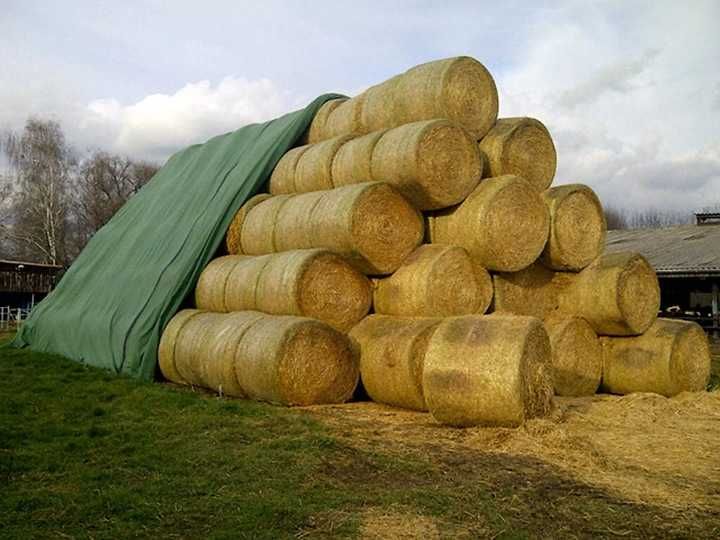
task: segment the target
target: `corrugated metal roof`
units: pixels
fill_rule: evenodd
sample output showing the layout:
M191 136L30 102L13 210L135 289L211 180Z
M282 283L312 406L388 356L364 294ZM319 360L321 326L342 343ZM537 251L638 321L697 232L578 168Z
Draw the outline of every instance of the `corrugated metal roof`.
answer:
M606 249L610 252L627 251L636 251L646 257L659 274L720 274L720 225L682 225L678 226L655 229L617 230L607 231Z

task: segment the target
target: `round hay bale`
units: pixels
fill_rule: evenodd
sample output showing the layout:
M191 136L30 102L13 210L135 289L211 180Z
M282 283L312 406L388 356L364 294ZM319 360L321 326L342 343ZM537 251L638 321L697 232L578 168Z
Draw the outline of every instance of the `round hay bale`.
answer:
M516 426L533 417L545 415L551 409L553 392L551 368L551 351L548 337L540 321L536 318L504 315L471 315L446 319L441 323L431 338L425 357L423 376L424 395L429 410L435 419L442 423L460 427L477 425L498 426Z
M579 184L571 184L551 188L543 193L543 197L548 207L550 215L550 231L548 241L541 256L542 263L555 270L579 271L584 268L600 255L604 249L606 232L606 222L601 204L595 193L587 186Z
M189 320L193 318L196 314L201 313L197 310L187 309L179 312L172 318L164 330L162 334L158 349L158 361L161 372L166 379L177 384L189 384L180 374L177 370L175 364L175 350L178 337Z
M708 339L701 327L693 322L660 318L656 320L644 334L636 337L601 337L603 361L602 389L607 392L618 394L628 394L634 392L651 392L670 397L684 391L701 391L705 389L710 378L711 359Z
M347 336L318 321L306 318L266 316L253 324L242 337L235 353L235 367L237 380L245 395L253 399L289 405L304 405L338 403L346 401L353 393L359 377L358 352Z
M371 87L364 92L365 97L365 101L361 116L361 124L364 131L368 133L391 127L398 125L398 114L395 106L397 99L395 92L396 87L403 76L402 74L393 77L380 84Z
M198 311L195 315L186 322L183 326L176 339L174 360L176 369L181 378L191 385L206 387L205 362L202 353L202 348L209 340L214 328L222 318L224 314L202 311Z
M387 131L379 140L373 149L371 168L372 180L393 184L417 209L427 210L444 208L462 202L479 183L482 173L482 163L476 143L462 127L449 121L436 119L411 123Z
M296 192L295 183L295 176L299 158L310 149L310 145L306 145L294 148L285 153L275 167L271 175L269 182L269 190L272 195L286 194Z
M534 262L543 251L549 232L549 212L538 191L522 178L510 175L483 180L464 202L457 207L436 213L428 218L428 224L431 242L456 245L466 248L477 264L491 271L513 272L525 268Z
M342 145L352 139L352 135L341 135L309 146L308 150L302 153L297 163L294 181L294 192L309 192L333 189L332 166L336 154Z
M541 191L547 189L551 184L556 171L556 150L552 139L546 127L539 121L532 118L523 117L499 119L479 143L480 149L487 155L489 168L489 176L499 176L509 174L520 176L526 179L537 189Z
M241 250L238 252L250 255L259 255L279 251L275 248L274 235L274 227L279 213L283 205L294 195L289 194L269 197L255 205L247 211L242 226L240 237ZM244 211L242 207L239 212Z
M411 319L392 317L381 315L371 315L364 319L350 331L350 337L358 342L360 349L360 370L362 383L370 398L374 401L404 408L422 411L427 411L423 391L422 380L424 357L430 338L441 321L440 319Z
M235 215L230 225L226 234L226 247L229 254L237 254L242 253L241 238L241 233L247 213L258 204L270 198L270 194L263 193L254 196L247 200Z
M560 297L569 286L573 278L572 274L553 271L538 263L534 263L528 267L517 272L503 272L492 275L494 289L493 310L497 312L535 317L543 319L558 309L560 304Z
M479 313L483 313L487 310L493 295L492 281L487 271L474 263L463 248L453 246L425 244L417 248L391 276L375 280L373 302L376 313L400 316L416 316L439 317Z
M225 301L225 290L227 281L230 273L240 260L243 260L249 257L239 255L229 255L214 259L208 264L202 272L196 285L195 292L195 306L200 309L217 312L222 312L233 311L228 308Z
M348 99L346 98L339 98L330 100L324 103L320 108L313 119L309 128L304 137L303 142L304 144L308 143L313 144L322 141L324 137L323 136L326 131L326 125L329 115L340 105Z
M585 320L577 317L569 317L556 314L546 319L544 325L549 337L552 351L552 366L555 394L561 396L586 396L595 394L600 384L602 373L602 352L599 339L597 335Z
M637 335L646 331L657 317L660 304L660 289L655 271L640 254L627 252L607 253L597 259L573 278L572 283L560 298L560 308L563 312L579 316L587 320L597 334L614 336Z
M266 316L264 314L254 311L242 311L228 314L217 321L207 336L207 341L201 347L199 353L203 361L204 386L220 394L235 397L246 397L237 380L235 369L235 352L241 339L253 324Z
M322 133L320 140L324 140L342 135L361 135L367 132L362 128L362 117L365 100L365 95L364 93L345 101L336 107L329 114Z
M446 118L459 124L469 131L475 140L482 138L496 122L498 111L498 95L496 85L489 71L478 61L469 57L455 57L422 64L410 69L397 79L393 93L395 112L395 125L436 118ZM390 124L382 127L395 127Z
M351 140L347 142L340 148L335 156L332 166L332 180L335 187L365 182L373 180L371 166L373 151L378 141L387 130L379 130Z
M387 274L395 270L423 239L423 224L421 216L403 197L386 183L362 183L321 192L279 196L266 200L248 212L242 232L244 253L257 254L312 247L325 248L340 254L353 263L361 272L369 274ZM273 199L286 198L279 204Z

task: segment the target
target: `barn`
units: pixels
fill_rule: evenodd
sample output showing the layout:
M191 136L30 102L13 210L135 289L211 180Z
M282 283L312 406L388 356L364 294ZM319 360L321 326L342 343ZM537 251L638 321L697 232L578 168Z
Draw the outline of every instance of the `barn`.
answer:
M24 309L29 308L43 298L52 290L63 267L59 266L19 261L0 260L0 307L15 309L19 308Z
M674 316L695 321L714 333L720 332L720 212L706 213L695 213L696 224L675 226L653 229L616 230L607 231L607 251L636 251L642 253L657 271L661 289L661 308L665 317Z

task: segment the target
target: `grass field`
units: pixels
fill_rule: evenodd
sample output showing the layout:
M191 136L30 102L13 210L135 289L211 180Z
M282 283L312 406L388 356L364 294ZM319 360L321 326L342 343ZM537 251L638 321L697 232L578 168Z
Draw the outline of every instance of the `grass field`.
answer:
M431 444L411 445L401 430L426 421L427 415L392 416L392 411L357 408L293 410L244 401L232 401L163 384L144 383L104 373L55 356L10 349L0 349L0 534L7 538L125 538L136 537L193 538L478 537L716 537L720 532L720 510L702 505L640 501L572 475L549 462L522 455L473 448L451 451L450 446L492 433L494 446L505 444L515 430L455 430L427 427ZM708 493L719 491L713 478ZM683 487L683 478L669 478L670 484L677 482ZM689 488L706 490L689 479ZM392 420L375 423L385 415Z

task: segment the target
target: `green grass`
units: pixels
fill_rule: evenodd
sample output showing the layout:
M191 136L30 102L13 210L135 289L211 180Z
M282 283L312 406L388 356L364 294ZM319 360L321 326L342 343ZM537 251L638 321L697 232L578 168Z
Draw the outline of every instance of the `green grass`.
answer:
M579 535L641 534L645 536L702 535L704 523L687 514L674 513L662 519L664 510L618 500L531 459L491 454L456 455L428 452L401 454L386 451L378 440L378 450L362 450L340 442L332 431L304 412L244 401L230 401L182 389L115 376L55 356L0 348L0 536L8 538L124 538L157 536L164 538L328 538L357 536L363 511L370 508L431 517L447 537L464 530L472 537L495 536L513 538Z

